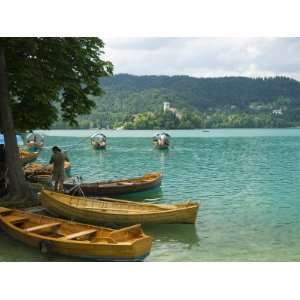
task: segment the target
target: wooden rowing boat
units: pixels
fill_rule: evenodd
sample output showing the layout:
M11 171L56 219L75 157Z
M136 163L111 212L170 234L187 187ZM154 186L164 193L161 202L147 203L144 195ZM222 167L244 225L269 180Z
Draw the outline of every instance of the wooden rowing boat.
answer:
M84 183L80 184L80 187L83 192L85 196L97 197L98 196L112 196L124 194L128 193L144 191L161 185L162 173L155 172L146 174L144 176L130 179L126 179L110 181L102 181L90 183ZM80 193L80 189L76 189L76 184L70 183L64 183L65 192L68 194L79 195L83 195Z
M144 234L140 225L136 225L116 230L108 228L82 224L64 220L7 208L0 207L0 227L6 232L14 238L28 245L39 249L43 252L52 252L64 255L80 257L104 261L141 261L149 254L152 243L152 238Z
M27 164L28 163L30 163L37 159L37 158L39 154L38 152L29 152L24 150L20 150L20 156L21 162L23 166Z
M97 200L88 198L71 196L47 190L42 190L41 195L41 203L49 212L62 217L94 224L114 224L125 225L140 223L140 224L183 223L187 223L191 224L195 223L199 206L197 203L190 202L177 204L150 204L107 198L98 198Z

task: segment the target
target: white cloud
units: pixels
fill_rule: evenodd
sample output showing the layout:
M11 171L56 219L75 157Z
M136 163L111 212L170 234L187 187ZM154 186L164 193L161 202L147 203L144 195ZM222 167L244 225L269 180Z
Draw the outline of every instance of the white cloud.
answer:
M106 53L105 58L111 60L114 65L114 73L126 73L138 75L188 75L198 77L233 76L250 76L254 77L263 76L273 76L282 75L291 77L296 79L300 79L300 38L118 38L104 40L106 45L105 50Z

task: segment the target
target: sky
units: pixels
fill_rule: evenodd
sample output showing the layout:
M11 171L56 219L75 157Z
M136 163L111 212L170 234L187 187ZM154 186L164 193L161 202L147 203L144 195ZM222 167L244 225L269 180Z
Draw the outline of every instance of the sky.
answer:
M114 65L114 74L125 73L136 75L187 75L195 77L245 76L252 77L275 76L287 76L295 79L300 80L300 38L212 38L166 38L162 37L156 38L149 38L109 38L103 39L105 46L105 53L104 58L110 60Z

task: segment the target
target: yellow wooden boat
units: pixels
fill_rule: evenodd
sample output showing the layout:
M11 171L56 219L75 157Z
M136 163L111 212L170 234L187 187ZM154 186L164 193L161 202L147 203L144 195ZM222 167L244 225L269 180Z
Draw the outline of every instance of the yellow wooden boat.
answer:
M14 238L30 246L40 249L43 253L48 252L52 252L64 255L80 257L103 261L141 261L148 255L151 249L152 242L152 238L144 234L140 225L136 225L116 230L108 228L82 224L64 220L8 208L0 207L0 227L6 232Z
M107 198L98 198L98 200L87 198L71 196L46 190L42 190L41 195L41 203L49 212L62 217L94 224L115 224L126 225L139 223L142 224L180 223L195 223L199 206L198 203L191 202L176 204L150 204Z
M28 163L32 162L37 159L37 158L39 154L39 152L29 152L24 150L20 150L19 153L20 153L20 157L22 165L26 165Z

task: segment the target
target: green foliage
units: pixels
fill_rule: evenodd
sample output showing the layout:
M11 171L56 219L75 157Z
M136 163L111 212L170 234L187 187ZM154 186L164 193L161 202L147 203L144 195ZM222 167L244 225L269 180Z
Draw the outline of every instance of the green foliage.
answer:
M88 114L95 105L94 101L88 95L98 96L102 95L103 91L99 85L99 78L105 76L111 75L113 67L111 63L99 58L103 53L104 42L97 38L0 38L0 46L5 49L9 88L9 95L12 106L15 123L16 128L20 130L39 128L49 128L52 123L58 120L58 113L60 113L63 121L73 125L77 124L77 116L81 114Z
M92 126L110 128L124 127L130 129L157 129L162 128L166 129L177 128L183 129L202 128L226 128L251 127L255 128L264 127L287 127L300 125L300 82L284 77L264 78L229 77L219 78L194 78L186 76L136 76L121 74L112 77L102 78L100 81L106 93L103 97L90 97L97 105L91 115L79 117L79 126L82 127L85 120L92 120ZM166 100L181 113L181 119L174 118L174 114L162 114L162 107ZM281 108L283 115L275 115L271 112Z

